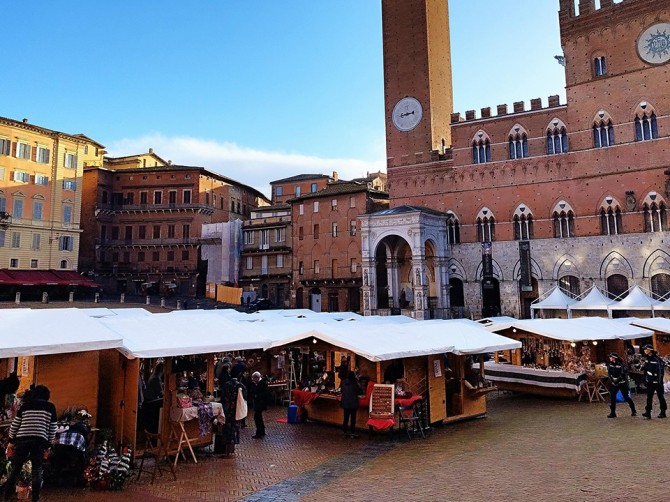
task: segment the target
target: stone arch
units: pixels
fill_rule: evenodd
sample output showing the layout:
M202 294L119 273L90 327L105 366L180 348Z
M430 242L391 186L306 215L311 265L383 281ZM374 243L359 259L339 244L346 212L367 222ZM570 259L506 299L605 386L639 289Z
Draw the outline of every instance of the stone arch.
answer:
M504 281L504 275L502 269L497 261L493 258L492 263L493 273L493 277L500 281ZM475 276L479 281L483 280L483 264L481 260L480 260L476 269Z
M466 270L462 263L454 258L450 258L448 262L448 266L450 277L456 277L461 279L466 283L468 279Z
M664 250L660 249L656 249L648 256L643 265L643 278L649 278L656 273L670 273L670 254Z
M575 257L569 254L564 254L555 262L552 273L552 280L557 281L564 275L572 275L578 277L582 277L581 269L576 265L577 261Z
M540 266L535 259L531 258L531 276L539 280L543 280L542 270ZM520 265L520 261L518 258L514 265L513 270L512 276L518 281L521 277Z
M619 274L634 279L633 269L629 261L620 253L616 251L612 251L605 256L605 257L601 262L599 274L601 280L605 280L609 275Z

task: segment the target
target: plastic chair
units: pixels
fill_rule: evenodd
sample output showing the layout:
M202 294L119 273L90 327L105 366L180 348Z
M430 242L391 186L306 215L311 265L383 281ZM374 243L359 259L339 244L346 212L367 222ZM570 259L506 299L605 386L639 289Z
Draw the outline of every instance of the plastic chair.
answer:
M398 410L399 416L398 421L400 429L404 429L411 440L412 436L411 433L415 433L419 432L424 439L425 435L421 422L421 418L417 412L416 408L413 406L398 406Z
M150 432L145 429L144 432L146 440L146 444L143 456L140 463L137 480L139 480L143 472L151 473L151 484L153 484L157 473L162 476L163 470L160 465L161 459L166 459L167 463L175 481L177 480L177 478L173 463L169 459L167 450L161 439L159 434ZM153 458L153 464L144 469L144 463L147 458Z

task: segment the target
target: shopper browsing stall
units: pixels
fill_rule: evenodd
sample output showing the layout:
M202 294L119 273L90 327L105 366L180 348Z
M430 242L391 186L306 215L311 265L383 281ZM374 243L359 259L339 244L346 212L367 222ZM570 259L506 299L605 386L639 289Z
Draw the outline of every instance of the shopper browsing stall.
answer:
M267 409L270 397L267 380L262 377L260 372L254 372L251 377L253 398L254 414L254 420L256 428L256 432L252 437L256 439L263 438L266 434L263 413Z

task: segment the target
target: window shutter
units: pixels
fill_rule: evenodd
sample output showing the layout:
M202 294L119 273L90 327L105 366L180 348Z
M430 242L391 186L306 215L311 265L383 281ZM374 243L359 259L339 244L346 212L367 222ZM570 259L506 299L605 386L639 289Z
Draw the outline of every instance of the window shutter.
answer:
M31 150L30 157L33 162L35 162L37 159L37 147L29 146L29 147Z
M15 157L17 156L17 142L12 142L12 147L11 145L12 151L12 156Z

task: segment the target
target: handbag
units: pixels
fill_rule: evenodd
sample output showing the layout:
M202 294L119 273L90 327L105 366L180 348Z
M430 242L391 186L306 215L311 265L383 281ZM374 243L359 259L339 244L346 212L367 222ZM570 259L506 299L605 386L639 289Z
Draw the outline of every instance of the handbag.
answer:
M240 420L246 418L248 410L247 407L247 403L243 395L241 386L238 390L235 419Z

